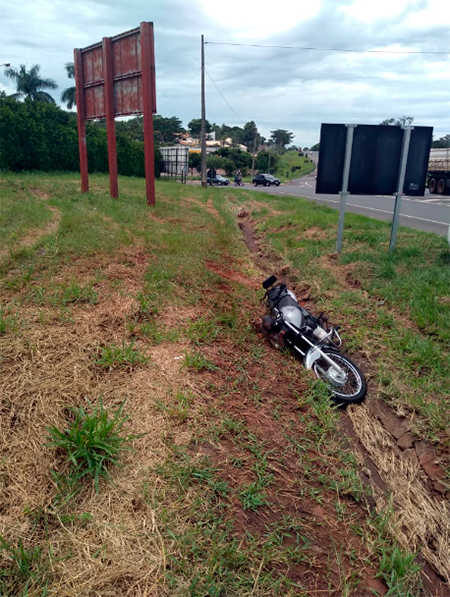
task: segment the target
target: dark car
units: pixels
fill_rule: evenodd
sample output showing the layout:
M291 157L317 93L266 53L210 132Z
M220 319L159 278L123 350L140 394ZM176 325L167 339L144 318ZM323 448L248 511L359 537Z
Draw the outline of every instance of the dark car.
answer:
M256 186L261 185L265 186L269 186L273 185L278 186L280 185L280 180L276 178L269 174L258 174L258 175L254 177L252 182Z
M221 186L225 186L230 184L230 180L220 175L216 175L212 180L212 184L215 185ZM211 183L211 178L207 177L207 184L210 185Z

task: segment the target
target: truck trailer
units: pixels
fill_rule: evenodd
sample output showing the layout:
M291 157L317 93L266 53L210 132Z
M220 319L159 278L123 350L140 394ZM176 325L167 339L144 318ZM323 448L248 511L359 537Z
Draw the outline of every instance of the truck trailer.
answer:
M450 195L450 148L448 149L431 149L428 167L428 188L430 193L444 195Z

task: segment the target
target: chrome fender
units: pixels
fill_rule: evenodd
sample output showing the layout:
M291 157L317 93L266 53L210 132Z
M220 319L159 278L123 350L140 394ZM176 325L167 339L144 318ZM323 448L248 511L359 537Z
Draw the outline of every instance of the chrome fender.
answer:
M317 348L313 348L309 350L304 359L304 364L306 369L312 369L312 364L313 366L314 361L321 357L322 352L316 349Z
M325 359L333 369L343 376L345 373L338 364L331 360L328 355L324 353L324 352L317 348L314 347L309 350L304 359L304 364L306 369L311 369L314 362L321 357Z

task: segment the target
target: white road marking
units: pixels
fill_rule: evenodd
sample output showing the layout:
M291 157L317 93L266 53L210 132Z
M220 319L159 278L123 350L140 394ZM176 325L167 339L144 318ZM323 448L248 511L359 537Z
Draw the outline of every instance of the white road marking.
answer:
M393 215L392 211L369 207L363 205L355 204L347 202L347 205L354 207L358 207L364 209L372 211L384 213L388 214ZM450 224L447 222L437 221L433 220L404 214L399 214L403 217L414 219L431 223L434 223L447 226ZM339 205L340 201L330 199L317 196L313 198L334 203Z

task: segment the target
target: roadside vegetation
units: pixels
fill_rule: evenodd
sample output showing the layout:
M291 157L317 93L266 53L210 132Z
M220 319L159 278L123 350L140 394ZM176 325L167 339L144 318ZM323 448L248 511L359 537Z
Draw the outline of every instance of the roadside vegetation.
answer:
M91 175L91 192L81 195L77 175L3 174L1 182L0 257L0 595L40 596L99 595L311 597L382 595L412 597L438 594L450 580L448 535L450 476L450 400L448 396L450 320L450 251L444 238L400 228L395 254L389 254L389 225L347 213L343 253L335 254L337 212L297 199L229 189L206 189L167 182L157 182L156 208L147 208L143 178L119 178L120 199L111 200L107 176ZM334 407L324 389L292 356L271 350L258 333L257 322L262 313L260 283L268 274L282 271L289 276L299 298L315 312L325 311L332 323L340 323L346 351L361 363L370 381L367 403L344 410ZM239 226L244 220L254 235L248 249Z

